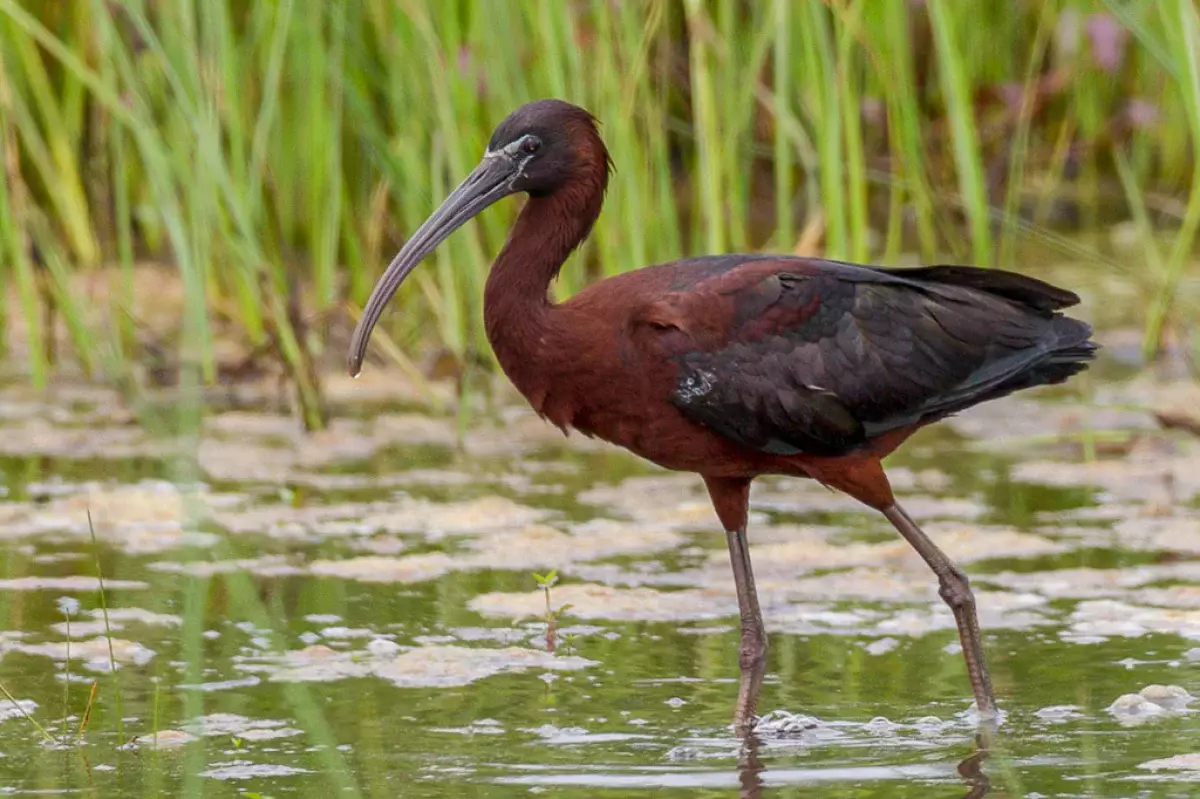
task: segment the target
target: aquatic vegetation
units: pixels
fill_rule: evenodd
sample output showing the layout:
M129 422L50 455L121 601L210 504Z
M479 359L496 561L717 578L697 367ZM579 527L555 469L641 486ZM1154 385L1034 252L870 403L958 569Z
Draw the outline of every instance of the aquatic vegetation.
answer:
M546 574L532 574L533 578L543 592L545 600L545 611L542 619L546 626L545 642L547 651L551 653L555 652L557 647L558 627L558 620L560 615L565 613L572 607L569 603L561 605L554 609L551 604L551 589L558 581L558 575L557 570L552 570Z
M548 9L515 2L450 7L368 2L307 15L293 2L255 6L84 2L62 8L4 0L0 5L4 123L0 128L5 179L0 197L0 239L17 301L1 327L8 349L26 356L28 378L40 385L68 363L145 398L165 384L187 388L251 384L290 406L307 429L324 429L341 389L323 371L386 254L422 217L422 199L444 193L446 175L478 157L490 126L521 100L554 95L585 105L605 121L617 165L611 211L582 252L593 273L611 274L688 252L764 249L898 261L915 249L922 257L1007 265L1044 249L1138 278L1135 306L1146 353L1154 353L1187 315L1186 294L1200 219L1195 156L1200 138L1200 26L1191 0L1130 5L1071 2L971 10L950 2L810 2L755 5L656 0L645 7L586 1ZM418 292L403 297L380 342L415 396L451 404L481 385L475 364L490 361L474 296L508 221L499 210L454 243ZM429 364L441 363L461 385L431 387ZM168 264L181 279L164 285L146 256ZM1089 235L1070 239L1060 231L1071 225ZM566 275L568 294L586 277Z

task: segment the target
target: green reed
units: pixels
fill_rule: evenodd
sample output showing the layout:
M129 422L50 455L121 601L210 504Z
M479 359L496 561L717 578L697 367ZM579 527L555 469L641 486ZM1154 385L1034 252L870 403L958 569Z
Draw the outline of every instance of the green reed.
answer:
M273 352L296 389L307 426L323 425L318 366L341 361L326 332L347 325L395 248L479 157L492 126L523 100L554 95L585 105L600 118L617 166L606 212L556 290L563 297L596 277L683 255L757 248L889 261L915 250L924 258L1015 266L1022 237L1043 237L1056 203L1077 202L1083 219L1105 224L1104 200L1125 198L1124 216L1138 217L1136 197L1177 198L1181 213L1153 219L1169 236L1159 267L1130 266L1147 281L1146 336L1155 345L1173 317L1178 287L1190 270L1200 208L1195 152L1200 141L1195 6L1186 0L1151 5L1070 0L993 9L939 0L776 0L770 4L725 0L433 3L420 0L362 0L341 4L199 2L39 3L0 0L0 141L6 178L0 192L0 267L19 296L20 317L4 327L26 339L29 378L44 383L52 369L52 324L65 329L64 356L93 375L116 379L144 355L132 299L154 288L133 283L134 261L148 259L176 266L187 294L175 348L179 362L208 384L218 379L217 340L224 337ZM400 353L442 346L460 360L487 358L478 292L519 204L508 202L452 238L399 296L381 330ZM1101 65L1088 24L1101 13L1126 33L1119 65ZM103 268L118 274L108 308L93 307L77 279ZM1122 127L1132 99L1153 107L1157 122ZM1019 103L998 100L1006 86L1017 86Z

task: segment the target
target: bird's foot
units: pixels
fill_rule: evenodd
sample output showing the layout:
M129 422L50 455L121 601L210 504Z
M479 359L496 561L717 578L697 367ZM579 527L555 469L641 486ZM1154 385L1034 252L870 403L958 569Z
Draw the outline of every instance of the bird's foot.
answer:
M987 748L994 740L998 734L1000 725L1004 723L1006 714L992 702L982 710L977 702L973 701L962 715L964 719L976 727L978 740L981 748Z

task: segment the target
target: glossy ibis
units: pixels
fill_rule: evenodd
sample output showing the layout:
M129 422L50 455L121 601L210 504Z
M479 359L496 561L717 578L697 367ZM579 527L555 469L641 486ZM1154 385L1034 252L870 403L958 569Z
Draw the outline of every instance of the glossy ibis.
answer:
M557 305L548 300L548 288L571 252L586 238L601 210L612 163L593 117L581 107L546 99L519 107L496 128L480 163L404 245L374 288L352 338L349 372L359 374L370 335L388 300L417 264L458 227L503 197L522 192L529 196L485 283L485 330L502 369L538 413L559 427L604 439L667 468L701 475L727 538L741 620L739 727L748 723L762 677L767 644L752 572L746 530L750 484L757 475L778 474L815 479L881 512L929 565L955 618L977 707L985 717L994 713L994 700L969 581L896 502L880 461L919 428L971 406L1034 386L1060 382L1085 368L1095 351L1090 326L1058 312L1079 302L1075 294L1015 273L958 266L887 269L788 255L728 254L679 260L609 277Z

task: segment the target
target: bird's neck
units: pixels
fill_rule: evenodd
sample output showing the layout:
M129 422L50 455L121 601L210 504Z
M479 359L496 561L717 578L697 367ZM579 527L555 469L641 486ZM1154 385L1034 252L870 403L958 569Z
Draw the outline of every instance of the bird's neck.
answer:
M539 365L549 341L548 337L557 309L548 296L549 287L570 254L585 238L599 213L603 192L603 185L586 192L579 187L540 197L530 197L518 218L504 247L491 268L484 290L484 316L486 333L501 366L519 390L527 396L540 390L537 384L544 372Z

